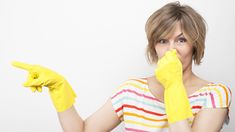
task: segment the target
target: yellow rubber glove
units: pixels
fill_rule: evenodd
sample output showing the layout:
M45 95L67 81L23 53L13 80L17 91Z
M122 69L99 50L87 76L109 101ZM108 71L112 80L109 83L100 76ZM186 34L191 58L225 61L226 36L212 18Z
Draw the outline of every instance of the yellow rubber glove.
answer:
M28 78L26 82L24 84L25 87L30 87L33 92L37 91L41 92L43 86L48 87L49 89L50 96L56 109L58 112L62 112L69 108L73 105L75 101L76 95L69 83L66 81L64 77L53 71L44 67L37 65L32 65L20 62L13 62L12 65L18 68L25 70L29 72Z
M183 74L182 69L182 64L180 60L178 59L176 50L175 49L173 50L167 51L165 55L158 61L158 66L155 70L155 74L157 79L162 84L165 89L164 94L164 99L166 112L168 119L168 123L173 123L179 121L184 120L193 116L189 101L187 95L183 82L182 75Z

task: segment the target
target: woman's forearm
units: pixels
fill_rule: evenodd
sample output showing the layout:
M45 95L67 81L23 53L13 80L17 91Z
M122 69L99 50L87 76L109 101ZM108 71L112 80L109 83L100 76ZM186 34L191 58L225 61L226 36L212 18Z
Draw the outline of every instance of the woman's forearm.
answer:
M83 132L84 128L83 129L84 125L84 121L83 120L79 115L73 105L72 107L71 107L65 111L63 112L58 112L58 117L61 125L64 131L65 132Z
M170 132L192 132L191 126L189 124L187 120L181 120L183 121L179 121L174 123L169 124L169 128Z

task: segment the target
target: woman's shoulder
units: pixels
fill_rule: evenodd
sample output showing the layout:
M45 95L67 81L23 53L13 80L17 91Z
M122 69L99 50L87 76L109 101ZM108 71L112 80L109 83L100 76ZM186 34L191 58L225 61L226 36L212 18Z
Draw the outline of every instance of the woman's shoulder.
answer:
M206 91L204 90L209 91L215 91L220 92L224 91L224 92L232 94L230 87L224 83L216 82L209 82L208 84L203 87L202 91Z
M231 95L231 91L229 87L229 86L224 83L218 82L210 81L197 77L197 79L196 79L197 81L195 81L199 89L199 93L200 92L208 91L207 92L217 91L217 93L221 92L230 93Z
M121 92L126 93L131 92L140 93L147 92L149 91L147 87L147 81L146 77L130 77L120 83L116 89L114 90L115 94L117 92Z
M147 80L147 77L130 77L126 80L129 81L134 82L132 81L137 82L138 82L146 84Z
M122 97L128 97L130 95L142 95L144 93L149 91L146 86L147 86L147 81L145 77L129 77L129 78L125 80L113 91L112 98L120 97L124 98Z
M123 81L120 86L143 86L147 85L147 77L129 77L129 78Z
M200 88L199 93L207 96L209 101L210 100L213 104L210 106L214 108L219 107L229 107L231 103L232 96L232 92L229 86L224 84L225 83L218 83L220 82L214 83L216 82L212 82L210 83L201 89Z

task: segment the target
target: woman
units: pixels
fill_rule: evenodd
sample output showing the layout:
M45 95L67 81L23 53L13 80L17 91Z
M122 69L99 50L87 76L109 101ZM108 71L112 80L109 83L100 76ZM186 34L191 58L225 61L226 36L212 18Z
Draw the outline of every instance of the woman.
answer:
M206 30L205 23L202 17L193 9L189 6L183 6L178 2L167 4L152 14L146 24L146 31L148 40L147 53L148 60L152 64L158 63L154 76L130 79L124 82L118 88L101 108L85 120L81 118L73 106L76 95L70 85L62 76L51 70L37 65L31 65L18 62L14 62L12 65L29 71L29 76L27 81L23 86L30 87L32 91L41 91L42 86L49 87L50 95L57 111L62 128L67 132L72 131L102 132L109 131L116 127L119 123L124 122L126 131L136 131L140 132L151 131L169 131L173 132L186 131L204 132L205 131L216 132L220 131L223 125L224 121L228 120L228 112L231 101L231 92L229 88L222 84L210 82L202 79L193 73L192 68L192 63L199 65L204 54ZM213 121L213 126L206 123Z

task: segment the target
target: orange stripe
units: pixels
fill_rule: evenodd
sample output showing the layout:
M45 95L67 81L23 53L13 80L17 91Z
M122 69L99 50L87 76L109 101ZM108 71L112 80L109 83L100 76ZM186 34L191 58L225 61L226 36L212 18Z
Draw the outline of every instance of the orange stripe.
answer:
M145 119L151 121L158 122L163 121L167 121L167 119L166 118L162 119L159 120L150 118L140 115L134 113L124 112L124 115L133 116Z
M228 93L225 86L224 86L220 84L217 84L222 87L225 92L226 96L226 106L228 106ZM218 86L215 84L213 85L211 86Z
M128 82L123 84L117 89L119 90L123 88L125 86L131 85L132 86L143 91L147 92L150 90L148 88L140 87L142 86L138 84L133 82Z
M138 79L132 79L130 80L134 80L146 85L147 83L148 85L148 83Z
M146 124L142 122L135 121L131 120L125 120L124 122L126 123L138 125L152 128L164 128L168 127L168 124L164 124L163 126L156 125Z
M134 116L148 120L159 122L157 121L161 122L159 121L166 121L167 123L168 119L167 118L159 120L153 119L146 117L142 116L132 113L124 112L124 115ZM119 116L119 118L122 122L123 120L123 115ZM193 117L194 117L199 113L193 113Z
M224 86L220 84L218 85L221 86L224 90L226 94L226 106L228 106L228 93L225 87L226 86Z

